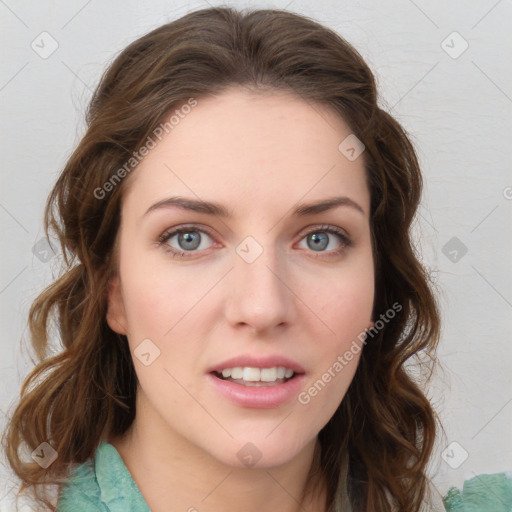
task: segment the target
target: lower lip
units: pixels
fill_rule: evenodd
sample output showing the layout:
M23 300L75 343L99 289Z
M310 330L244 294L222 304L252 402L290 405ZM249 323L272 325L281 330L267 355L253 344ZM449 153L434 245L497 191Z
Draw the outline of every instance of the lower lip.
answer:
M289 401L299 393L305 378L305 374L300 374L289 380L281 384L270 386L252 386L250 387L224 380L216 376L212 372L206 375L218 392L238 405L242 407L267 409L277 407Z

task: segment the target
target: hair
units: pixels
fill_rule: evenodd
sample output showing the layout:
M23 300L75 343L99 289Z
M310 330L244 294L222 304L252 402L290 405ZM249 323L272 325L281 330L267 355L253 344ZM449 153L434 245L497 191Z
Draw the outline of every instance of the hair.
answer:
M370 223L375 271L374 319L381 317L397 303L402 307L365 345L353 380L338 409L319 434L318 465L312 465L308 481L326 484L328 512L342 511L344 494L354 511L418 512L428 493L427 467L436 437L437 417L419 382L408 373L407 363L412 356L428 354L433 365L440 331L440 317L431 277L419 260L410 230L422 194L422 176L414 148L401 124L378 106L375 77L359 53L337 33L306 17L283 10L253 10L244 12L224 7L198 10L157 28L130 44L113 60L93 94L86 116L87 130L56 181L45 207L44 230L58 237L65 267L61 275L36 298L29 311L31 342L39 361L21 385L20 399L9 420L1 441L11 467L21 482L18 493L31 489L36 499L50 510L56 509L40 489L64 483L73 467L92 458L102 438L124 434L135 418L137 380L126 337L112 331L106 321L108 281L116 272L115 250L125 179L99 199L97 191L113 178L173 109L192 99L216 95L235 85L258 91L288 91L315 105L325 106L341 116L364 146L364 163L371 200ZM47 469L21 459L19 449L26 446L32 451L44 441L49 442L59 455ZM51 323L55 324L64 350L49 355Z

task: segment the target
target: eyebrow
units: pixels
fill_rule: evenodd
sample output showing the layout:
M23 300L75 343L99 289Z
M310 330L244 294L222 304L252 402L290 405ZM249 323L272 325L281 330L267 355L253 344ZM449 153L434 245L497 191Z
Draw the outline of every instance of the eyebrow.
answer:
M173 207L173 206L185 210L227 218L233 217L232 213L224 206L218 203L200 200L191 199L178 196L174 196L159 201L148 208L144 216L153 211ZM350 198L345 196L340 196L299 205L293 211L293 215L299 217L309 216L321 213L342 206L353 208L363 214L365 213L362 207L356 202Z

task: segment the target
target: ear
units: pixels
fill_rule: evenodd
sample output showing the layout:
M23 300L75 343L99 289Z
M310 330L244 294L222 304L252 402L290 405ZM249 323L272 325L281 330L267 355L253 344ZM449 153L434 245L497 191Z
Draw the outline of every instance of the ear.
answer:
M108 284L108 301L106 319L109 326L115 333L126 335L127 333L127 324L123 298L121 291L120 280L117 275L110 278Z

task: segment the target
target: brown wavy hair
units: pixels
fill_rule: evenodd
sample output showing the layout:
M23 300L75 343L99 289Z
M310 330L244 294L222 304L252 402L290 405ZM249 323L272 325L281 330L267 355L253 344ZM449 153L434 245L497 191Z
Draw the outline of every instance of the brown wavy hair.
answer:
M319 434L319 465L311 468L309 482L323 480L327 490L327 512L341 511L344 488L354 512L417 512L428 494L427 466L437 431L436 415L418 382L406 371L411 357L427 353L433 362L440 329L439 313L431 278L419 261L409 233L421 197L422 178L415 150L401 125L377 105L377 89L373 74L359 53L337 33L306 17L283 10L238 11L232 8L209 8L190 13L139 38L120 53L107 69L94 93L87 112L87 131L64 167L47 201L44 224L46 235L57 234L66 268L61 276L39 295L29 310L30 337L39 362L22 384L20 397L3 434L2 443L12 470L22 480L18 493L31 489L39 503L56 510L42 489L64 483L73 466L92 458L102 439L123 434L134 420L137 380L126 338L111 331L106 321L108 279L115 273L114 245L119 226L122 195L126 179L99 200L94 193L113 177L172 110L190 99L217 94L231 86L293 92L312 105L327 106L342 117L365 146L364 159L371 199L370 223L376 275L373 319L377 319L396 303L403 307L365 347L353 380L339 408ZM59 457L46 469L23 460L18 453L23 446L33 450L44 441L51 443ZM48 356L51 324L56 325L63 348L58 354Z

